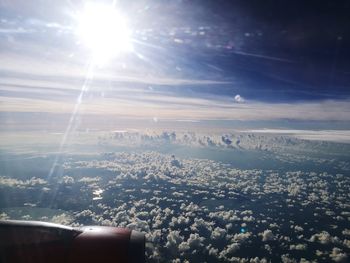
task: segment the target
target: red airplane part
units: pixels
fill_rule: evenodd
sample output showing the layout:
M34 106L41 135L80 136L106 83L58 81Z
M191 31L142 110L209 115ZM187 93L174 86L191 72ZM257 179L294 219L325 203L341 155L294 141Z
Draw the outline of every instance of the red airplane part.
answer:
M39 263L43 262L48 263L64 262L71 263L109 262L122 263L140 263L145 261L145 236L141 233L130 229L122 228L95 226L79 228L73 228L61 225L43 222L33 221L25 221L7 220L5 221L0 221L0 263Z

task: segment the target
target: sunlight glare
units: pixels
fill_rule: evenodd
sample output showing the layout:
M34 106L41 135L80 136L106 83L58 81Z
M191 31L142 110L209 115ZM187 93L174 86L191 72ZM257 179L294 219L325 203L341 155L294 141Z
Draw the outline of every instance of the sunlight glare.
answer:
M125 18L112 6L93 3L87 3L83 11L78 17L78 24L77 33L82 42L83 42L92 53L92 58L95 63L103 64L110 60L117 55L123 52L132 51L132 44L130 38L130 33Z

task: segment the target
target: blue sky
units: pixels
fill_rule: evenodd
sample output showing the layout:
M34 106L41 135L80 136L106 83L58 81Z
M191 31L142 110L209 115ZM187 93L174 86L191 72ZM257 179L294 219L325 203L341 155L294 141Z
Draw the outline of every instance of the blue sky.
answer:
M347 11L350 6L341 0L335 6L331 1L303 3L298 1L283 4L279 1L267 1L264 6L258 1L158 1L116 1L115 7L128 21L134 51L119 55L103 65L91 66L91 54L76 33L78 15L86 3L82 1L32 1L17 0L13 1L0 1L0 111L3 117L11 112L28 113L70 114L75 111L84 114L153 120L246 121L264 122L268 126L275 122L287 120L297 122L320 122L329 123L329 128L348 126L350 118L350 100L349 29ZM110 5L110 0L103 3Z

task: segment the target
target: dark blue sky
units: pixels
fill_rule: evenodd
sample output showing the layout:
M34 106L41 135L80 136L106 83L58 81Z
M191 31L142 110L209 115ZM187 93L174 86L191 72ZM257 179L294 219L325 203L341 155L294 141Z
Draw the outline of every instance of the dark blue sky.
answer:
M170 71L175 60L186 73L191 76L196 74L213 78L229 80L234 80L236 85L216 87L211 90L209 86L205 91L228 95L237 92L251 99L273 101L335 99L343 99L349 97L350 69L350 51L349 46L350 20L349 16L350 6L349 1L191 1L183 1L173 5L171 19L178 22L176 36L184 41L183 46L173 42L162 53L158 53L159 59L168 55L173 54L168 64L164 63L165 68L169 64ZM168 35L155 35L151 42L155 45L169 41ZM203 35L192 35L186 31L186 27L198 28L203 27ZM168 20L168 14L160 14L157 21ZM165 23L163 30L167 30L167 23ZM162 8L156 5L155 11Z

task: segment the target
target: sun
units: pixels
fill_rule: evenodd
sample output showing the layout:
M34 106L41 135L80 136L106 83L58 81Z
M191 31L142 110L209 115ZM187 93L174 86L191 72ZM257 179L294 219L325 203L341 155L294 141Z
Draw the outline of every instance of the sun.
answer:
M87 3L82 11L78 16L78 22L77 33L81 41L91 52L93 61L98 64L104 64L116 56L124 52L133 51L132 43L130 37L130 32L125 17L116 10L114 6L95 3Z

